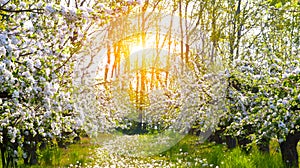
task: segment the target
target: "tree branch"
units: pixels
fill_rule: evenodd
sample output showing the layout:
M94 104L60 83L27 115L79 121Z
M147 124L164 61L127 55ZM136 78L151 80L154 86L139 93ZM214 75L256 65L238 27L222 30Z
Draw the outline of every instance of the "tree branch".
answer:
M28 9L16 10L12 10L1 8L0 7L0 11L11 12L16 13L29 12L41 14L44 13L39 11L44 11L44 9Z

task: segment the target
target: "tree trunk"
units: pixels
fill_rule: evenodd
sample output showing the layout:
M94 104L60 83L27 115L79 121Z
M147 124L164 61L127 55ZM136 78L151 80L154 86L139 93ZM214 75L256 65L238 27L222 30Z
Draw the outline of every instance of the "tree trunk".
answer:
M38 159L36 149L37 151L36 146L36 144L33 149L35 150L30 151L30 157L31 155L30 160L30 165L37 165L38 163Z
M287 167L299 168L298 157L297 148L297 144L300 138L300 132L298 132L294 134L288 134L285 141L281 142L280 145L280 146L282 157L283 162L285 163Z
M226 144L228 149L231 149L236 147L236 139L230 136L226 136Z
M5 151L6 151L4 146L2 143L0 149L1 147L1 152L2 166L4 168L5 166L5 162L6 164L5 159Z
M179 19L180 33L180 55L181 61L184 61L184 50L183 52L184 47L183 43L185 42L183 42L184 38L183 29L183 25L182 18L183 20L182 15L182 2L181 0L177 3L179 3L179 17L180 21Z
M215 142L217 144L223 144L223 142L225 142L222 137L222 132L223 134L224 130L216 130L208 139L209 142Z
M247 145L251 143L251 140L246 137L248 136L244 135L242 136L240 136L236 139L238 139L238 144L242 150L246 152L247 153L249 153L251 151L251 147L247 148L249 147Z
M270 139L266 138L264 138L259 142L258 147L259 151L263 152L264 153L269 153L270 151L270 146L269 148L270 143Z

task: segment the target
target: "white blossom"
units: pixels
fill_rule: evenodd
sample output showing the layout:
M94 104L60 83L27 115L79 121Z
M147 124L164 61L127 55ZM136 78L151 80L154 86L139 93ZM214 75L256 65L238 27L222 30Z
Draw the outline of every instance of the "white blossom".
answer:
M8 43L7 40L7 35L5 34L0 34L0 46L3 46L7 44Z
M23 76L27 78L29 78L31 75L29 71L26 71L22 73L22 77Z
M7 81L13 77L11 72L5 69L3 71L3 75L6 81Z
M6 64L5 64L2 62L0 62L0 71L2 71L6 68Z
M0 5L6 4L9 0L0 0Z
M66 6L62 5L61 6L61 11L63 15L66 15L68 11Z
M98 6L100 9L105 9L105 5L103 3L99 3Z
M40 134L44 133L44 129L45 128L41 127L38 129L39 134Z
M282 102L283 105L287 105L288 104L288 100L284 99Z
M90 12L88 13L93 12L93 9L89 7L86 7L87 12Z
M69 7L69 12L71 17L75 17L76 15L76 8Z
M54 11L55 13L55 9L53 8L53 4L47 4L45 8L46 12L49 14L53 13Z
M41 63L39 59L38 59L34 61L36 62L35 63L34 66L38 68L41 68Z
M17 6L15 4L11 4L8 8L11 10L15 10Z
M26 7L26 3L22 1L21 3L20 1L20 8L25 8Z
M42 7L43 3L44 2L40 1L36 4L38 8Z
M86 19L90 16L88 12L83 12L82 15L82 17Z
M291 75L289 74L285 73L283 74L282 75L283 80L284 79L289 77Z
M300 72L300 68L298 67L292 72L295 73L297 76Z
M128 11L128 7L127 6L123 6L122 9L123 12L127 12Z
M6 50L4 46L0 47L0 57L1 55L5 56L6 54Z
M50 117L52 113L49 109L48 111L45 112L44 117L46 118L50 118Z
M34 65L33 60L29 58L29 59L26 60L26 66L31 70L35 69L34 68Z
M262 76L260 75L254 75L254 79L257 79L258 80L262 78Z
M48 68L45 69L46 75L47 76L51 75L50 74L50 69Z
M24 28L31 31L34 31L34 27L31 21L32 20L28 20L24 22Z
M16 150L14 150L14 156L18 157L16 156L18 156L18 151Z
M26 152L23 152L22 158L23 157L25 159L28 157Z
M19 98L19 92L16 90L15 89L12 95L13 98Z
M136 0L136 2L140 5L142 5L143 1L144 0Z
M285 128L287 126L281 121L280 121L278 126L282 128Z
M128 3L131 4L135 1L133 0L127 0Z

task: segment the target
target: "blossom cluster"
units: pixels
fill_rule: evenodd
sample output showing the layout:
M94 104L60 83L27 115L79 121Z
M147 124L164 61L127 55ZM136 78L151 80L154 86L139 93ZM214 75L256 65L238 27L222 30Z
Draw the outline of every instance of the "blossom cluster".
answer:
M252 49L246 48L239 52L244 57L233 60L228 78L230 85L228 92L228 111L226 119L222 122L227 128L228 132L235 136L247 137L252 141L256 142L264 139L277 138L280 142L284 141L287 135L299 132L300 112L299 106L300 100L300 88L299 81L300 77L299 50L299 45L297 48L297 42L292 38L285 38L294 33L290 30L297 28L291 26L288 30L283 31L275 24L269 24L267 29L256 27L258 30L262 29L261 35L252 44L249 39L255 38L252 33L247 41L244 41L245 45L251 45ZM262 47L266 44L275 43L272 38L267 38L272 34L282 39L281 43L277 44L273 47ZM271 22L278 22L274 17L263 20L264 23ZM279 17L292 17L284 14L276 13ZM288 26L290 23L283 23ZM286 50L287 47L291 50ZM282 46L277 48L280 44Z
M0 92L1 96L0 101L0 109L1 113L0 118L1 127L0 136L0 143L6 147L7 156L17 159L23 156L24 159L34 157L29 155L33 149L37 149L38 145L42 143L53 143L53 140L60 141L71 141L83 124L76 116L80 117L74 104L73 90L74 90L72 77L74 56L78 50L82 47L85 36L84 31L90 23L95 23L104 22L116 15L118 9L113 10L109 10L109 6L88 7L88 4L82 2L82 7L76 8L63 3L57 5L57 1L40 1L34 4L28 1L22 1L16 4L11 1L0 1L0 8L6 10L5 14L1 14L0 33ZM125 4L119 4L120 8L137 4L136 0ZM22 154L19 154L19 146Z

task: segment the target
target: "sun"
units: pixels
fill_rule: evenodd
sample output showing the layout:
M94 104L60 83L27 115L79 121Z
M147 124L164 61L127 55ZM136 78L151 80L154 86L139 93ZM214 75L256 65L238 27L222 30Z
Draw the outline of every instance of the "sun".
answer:
M134 53L139 52L145 49L146 48L139 44L136 45L133 45L131 48L131 53Z
M130 53L134 53L139 52L143 50L148 49L150 48L155 49L156 43L158 43L157 39L152 35L150 35L146 37L145 40L144 44L143 44L141 39L138 40L134 39L129 40L131 41L129 45L130 45Z

